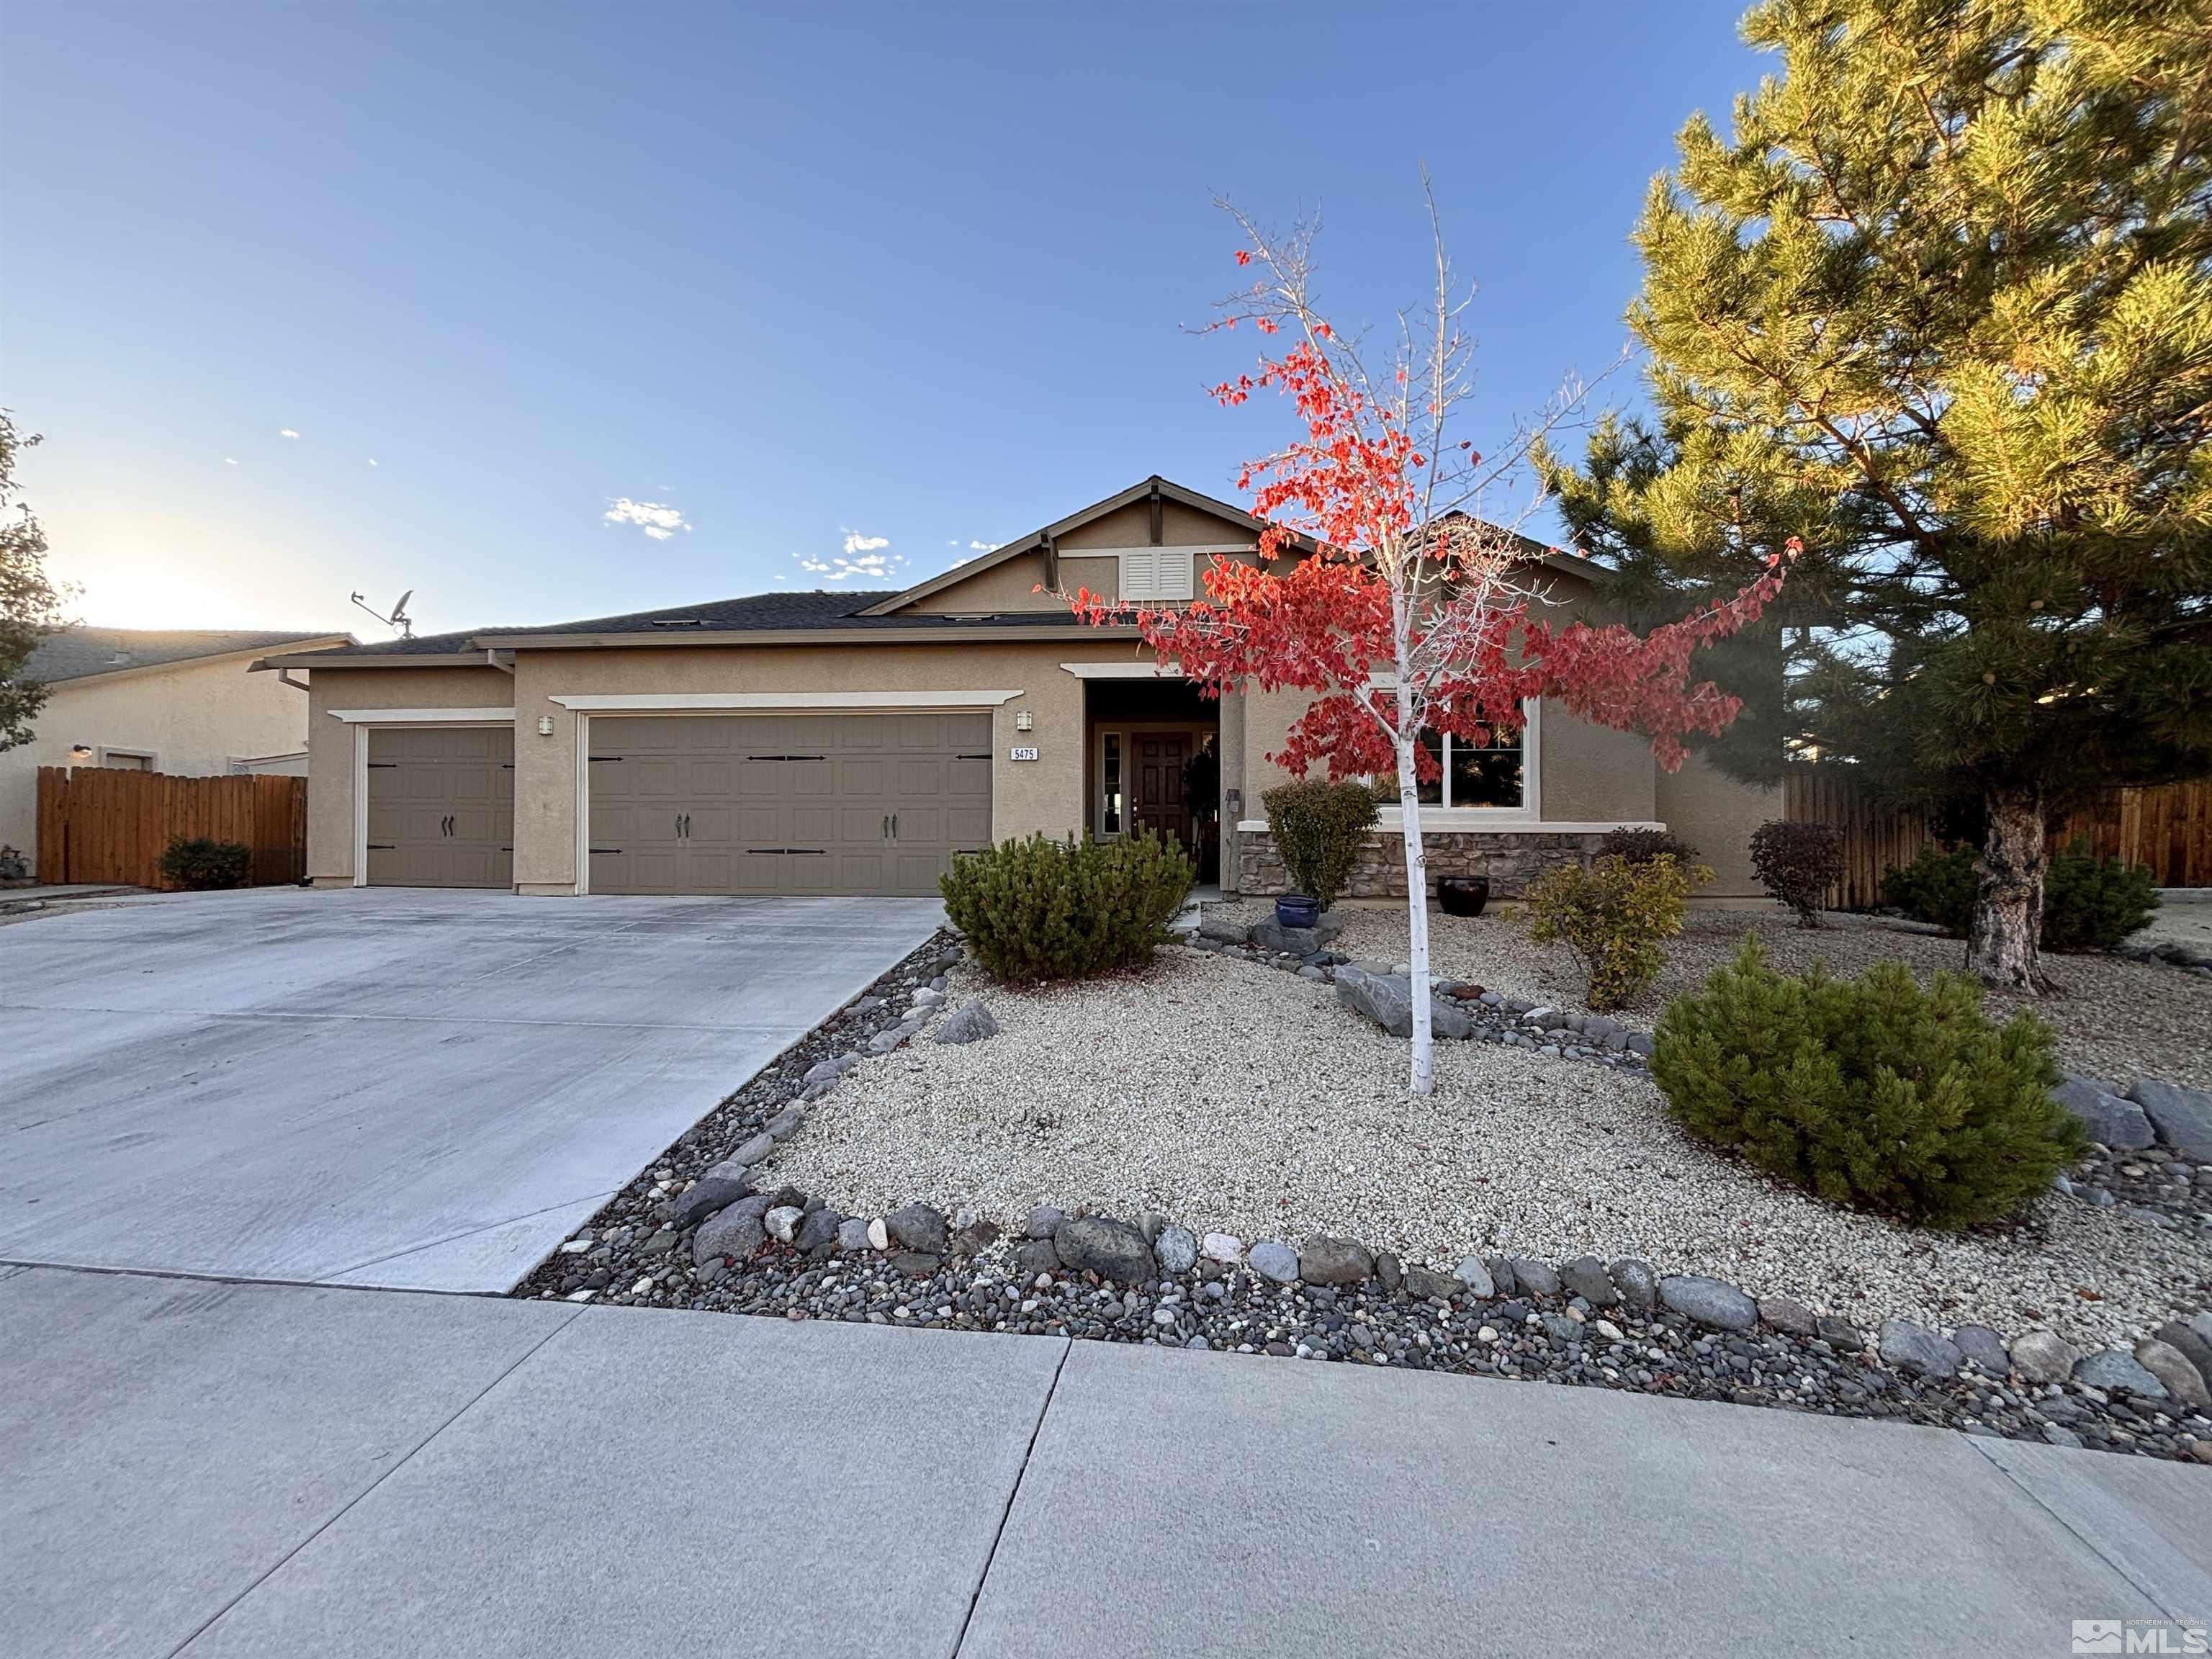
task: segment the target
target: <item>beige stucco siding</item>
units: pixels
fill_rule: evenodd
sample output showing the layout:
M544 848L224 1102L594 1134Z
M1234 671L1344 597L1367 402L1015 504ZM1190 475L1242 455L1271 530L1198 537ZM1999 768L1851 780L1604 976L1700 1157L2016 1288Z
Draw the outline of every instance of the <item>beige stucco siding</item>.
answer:
M1036 589L1047 580L1046 561L1042 550L1021 553L982 568L911 605L910 611L927 614L980 615L1064 609L1064 602ZM1084 550L1139 548L1151 545L1150 504L1139 501L1070 532L1060 538L1060 585L1070 592L1082 587L1107 600L1119 599L1119 559ZM1250 547L1256 539L1251 528L1173 501L1162 501L1162 546ZM1212 554L1192 552L1194 593L1202 593L1205 570Z
M1130 647L1073 631L1065 643L714 647L519 653L516 667L516 884L523 891L568 891L576 880L577 717L557 696L746 692L788 694L884 692L888 699L911 693L1013 690L1018 696L993 708L993 836L1000 842L1041 832L1055 837L1081 831L1085 816L1084 683L1060 665L1068 660L1127 661ZM1038 750L1035 762L1014 762L1008 752L1017 746ZM1033 719L1030 731L1018 730L1018 716L1026 710ZM554 722L550 736L538 732L541 714Z
M331 716L331 710L394 710L512 707L514 681L508 674L486 665L448 668L333 669L310 675L307 874L318 884L349 884L355 878L354 727ZM257 677L273 684L275 675Z
M1694 753L1676 773L1657 772L1656 784L1656 815L1677 835L1698 848L1701 861L1713 869L1716 880L1700 893L1710 899L1759 896L1764 892L1750 866L1748 839L1760 823L1784 814L1782 790L1739 783Z
M307 747L308 699L301 690L281 684L273 673L252 674L247 668L258 653L249 653L58 683L37 718L32 743L0 751L0 842L36 858L36 772L40 767L72 765L71 746L83 743L94 750L122 750L152 754L155 769L175 775L221 775L229 772L231 760L289 753Z

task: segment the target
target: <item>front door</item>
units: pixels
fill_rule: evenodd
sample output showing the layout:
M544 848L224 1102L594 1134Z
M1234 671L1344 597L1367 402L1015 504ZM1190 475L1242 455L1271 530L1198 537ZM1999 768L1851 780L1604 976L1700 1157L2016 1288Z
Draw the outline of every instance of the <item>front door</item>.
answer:
M1187 731L1161 732L1138 731L1128 737L1133 759L1131 813L1133 828L1149 828L1162 838L1190 848L1193 845L1193 818L1186 790L1185 769L1194 749L1194 734Z

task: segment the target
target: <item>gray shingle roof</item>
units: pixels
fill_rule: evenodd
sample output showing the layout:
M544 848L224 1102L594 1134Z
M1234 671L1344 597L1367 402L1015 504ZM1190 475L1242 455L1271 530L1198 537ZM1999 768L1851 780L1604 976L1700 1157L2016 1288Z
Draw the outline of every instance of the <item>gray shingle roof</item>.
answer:
M142 630L74 626L48 635L33 651L23 672L27 679L52 684L101 674L342 636L343 630Z
M834 629L874 632L985 626L1081 625L1072 612L1063 610L1003 613L981 617L900 613L874 617L856 614L902 590L771 592L715 601L545 625L478 628L463 632L383 641L317 655L343 657L471 653L477 640L540 635L637 634L672 637L710 637L713 634Z

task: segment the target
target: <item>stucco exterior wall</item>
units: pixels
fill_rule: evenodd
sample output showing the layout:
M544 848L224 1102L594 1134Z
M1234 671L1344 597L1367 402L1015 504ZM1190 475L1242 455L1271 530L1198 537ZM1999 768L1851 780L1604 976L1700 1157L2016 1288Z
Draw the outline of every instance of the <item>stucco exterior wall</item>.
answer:
M1764 896L1764 890L1751 869L1748 838L1761 823L1784 816L1784 796L1780 787L1763 788L1735 781L1693 753L1677 773L1656 773L1656 813L1674 833L1698 848L1701 861L1714 869L1715 881L1699 891L1700 898L1717 899Z
M270 673L250 674L247 665L263 653L256 651L60 683L53 686L29 744L0 751L0 842L36 859L36 771L42 766L70 766L72 745L82 743L98 751L105 748L151 752L155 770L176 775L222 775L229 771L231 759L279 754L307 747L308 697Z
M512 706L514 678L495 667L327 670L309 676L307 875L318 885L349 885L355 875L354 727L331 716L330 710L487 708ZM274 683L273 673L256 677Z

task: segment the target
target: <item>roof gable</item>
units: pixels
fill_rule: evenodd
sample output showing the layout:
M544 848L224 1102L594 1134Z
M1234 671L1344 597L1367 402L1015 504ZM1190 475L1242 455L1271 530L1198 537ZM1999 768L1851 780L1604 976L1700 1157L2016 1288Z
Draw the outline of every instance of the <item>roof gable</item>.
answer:
M1009 561L1055 545L1061 538L1155 495L1218 518L1250 532L1255 540L1267 525L1242 508L1154 475L1118 493L1091 504L1054 523L901 592L885 597L858 614L867 616L889 616ZM1313 545L1304 538L1297 538L1301 548Z

